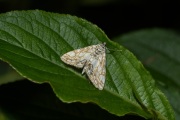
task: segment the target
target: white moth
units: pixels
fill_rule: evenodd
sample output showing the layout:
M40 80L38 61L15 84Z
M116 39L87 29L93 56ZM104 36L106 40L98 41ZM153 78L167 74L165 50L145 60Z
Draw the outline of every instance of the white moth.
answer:
M94 86L100 90L102 90L104 86L106 73L106 67L105 69L106 61L106 51L105 53L106 48L106 46L105 48L106 43L102 43L102 44L93 45L72 51L65 53L62 57L61 55L61 60L67 64L74 66L78 68L83 68L82 73L86 73L90 80L93 84Z

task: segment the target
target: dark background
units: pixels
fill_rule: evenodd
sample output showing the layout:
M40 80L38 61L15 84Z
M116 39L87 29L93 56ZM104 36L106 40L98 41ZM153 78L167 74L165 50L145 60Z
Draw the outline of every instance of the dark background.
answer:
M178 30L179 32L180 26L180 17L179 19L180 11L180 4L177 2L171 0L167 1L161 1L153 0L149 1L145 0L0 0L0 13L3 13L16 10L32 10L36 9L63 14L69 14L77 16L85 19L99 26L107 35L111 39L123 34L134 31L142 29L155 28L162 28ZM65 115L61 117L68 118L77 118L83 115L80 113L87 114L84 110L88 109L88 106L95 106L97 110L103 112L102 114L107 114L103 117L114 119L119 119L119 117L109 114L104 110L96 106L89 103L89 104L74 103L70 104L71 108L75 109L77 115L73 115L68 113L75 113L72 110L68 111L69 104L65 104L60 102L55 96L52 90L48 84L35 84L25 80L26 81L20 81L13 83L7 84L0 87L0 96L4 99L0 98L0 107L2 107L10 113L14 113L14 115L24 116L28 117L27 113L30 111L34 113L30 113L30 117L32 115L39 118L39 112L37 116L35 115L39 110L39 106L37 106L30 101L35 96L41 97L42 93L48 93L42 98L46 98L45 104L51 103L52 101L56 101L56 105L60 106L63 105L62 111L67 111L67 114L62 113L54 113L54 111L49 112L49 108L46 109L42 108L44 111L41 113L44 117L40 118L42 119L48 116L53 117L54 116ZM143 119L139 117L130 116L126 116L121 119ZM30 105L33 110L25 110L27 106L28 109ZM51 98L53 100L50 102L47 100ZM37 112L33 109L37 107ZM13 95L9 94L13 92ZM50 94L51 96L45 96ZM44 112L47 116L45 116Z
M148 28L160 27L161 28L167 28L179 30L180 26L180 17L179 19L180 11L180 6L179 2L170 0L166 1L150 0L152 1L144 0L0 0L0 12L2 13L14 10L28 10L37 9L64 14L69 14L77 16L85 19L99 26L107 34L109 38L112 38L127 32L134 31L139 29Z

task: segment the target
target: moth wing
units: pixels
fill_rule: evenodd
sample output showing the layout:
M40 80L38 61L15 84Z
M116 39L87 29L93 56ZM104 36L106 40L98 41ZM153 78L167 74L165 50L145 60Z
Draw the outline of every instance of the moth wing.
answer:
M106 63L106 59L105 52L97 57L99 58L97 59L93 59L89 62L92 64L92 68L91 66L90 69L86 69L86 73L93 84L94 86L100 90L102 90L104 86L105 82L106 72L106 66L105 68Z
M87 60L91 58L91 53L93 53L95 51L96 45L91 45L93 46L89 46L84 48L74 50L66 53L62 56L61 55L61 60L67 64L74 66L78 68L83 68Z

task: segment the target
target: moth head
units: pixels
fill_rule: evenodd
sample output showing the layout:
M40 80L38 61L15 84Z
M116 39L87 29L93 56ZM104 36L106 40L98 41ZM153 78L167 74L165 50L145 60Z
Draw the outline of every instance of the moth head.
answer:
M104 49L106 48L105 45L106 47L106 42L103 43L99 45Z

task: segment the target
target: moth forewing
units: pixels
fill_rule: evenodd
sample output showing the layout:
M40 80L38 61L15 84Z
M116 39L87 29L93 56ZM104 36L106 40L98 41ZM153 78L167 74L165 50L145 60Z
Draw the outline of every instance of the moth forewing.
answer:
M93 84L94 86L100 90L102 90L104 86L106 73L106 67L105 69L106 62L105 43L101 43L103 44L93 45L83 48L74 50L66 53L62 56L61 55L61 60L67 64L74 66L78 68L83 68L82 73L86 73L90 80Z
M86 73L93 84L94 86L100 90L102 90L104 86L105 80L106 71L105 64L106 63L105 59L106 61L105 57L105 53L100 55L99 54L98 59L92 59L91 63L93 63L93 68L89 69L87 69Z

